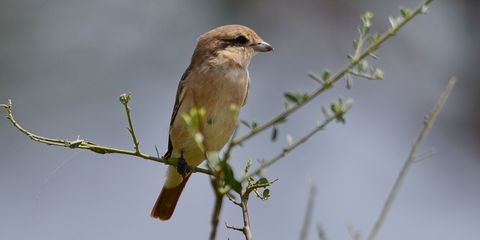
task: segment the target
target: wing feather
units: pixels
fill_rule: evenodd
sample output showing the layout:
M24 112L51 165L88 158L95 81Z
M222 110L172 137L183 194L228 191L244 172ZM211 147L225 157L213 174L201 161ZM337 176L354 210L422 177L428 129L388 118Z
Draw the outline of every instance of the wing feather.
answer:
M191 70L191 64L185 71L182 76L177 88L176 98L172 113L170 124L170 131L173 125L175 119L182 103L184 96L184 87L185 79L187 79L190 74ZM168 149L164 156L164 158L170 158L172 153L173 148L170 134L169 133Z

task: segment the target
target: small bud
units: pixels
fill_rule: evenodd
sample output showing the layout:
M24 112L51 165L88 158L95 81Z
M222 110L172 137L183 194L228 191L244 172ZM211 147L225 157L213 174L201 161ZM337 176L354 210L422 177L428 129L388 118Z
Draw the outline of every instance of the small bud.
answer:
M286 137L287 141L287 145L289 146L292 146L293 144L293 137L289 134L288 133Z
M411 10L410 10L406 8L400 8L400 12L402 17L404 18L408 18L412 16L412 14Z
M120 95L119 99L122 104L126 104L130 101L131 97L131 95L129 94L124 93Z
M350 74L346 74L345 76L346 82L346 88L350 90L352 88L353 84L353 80Z
M383 70L382 70L378 68L376 69L375 70L373 74L373 77L378 80L383 80L384 76L384 74Z
M397 28L399 20L400 19L390 16L388 18L392 28L394 29Z
M362 60L360 63L359 68L360 66L360 71L363 72L363 73L368 71L370 66L368 62L366 60Z
M427 5L423 5L421 8L420 12L423 14L427 13L428 9L428 6Z
M372 24L373 14L372 12L368 11L366 12L362 15L361 19L363 23L363 26L366 28L370 28Z

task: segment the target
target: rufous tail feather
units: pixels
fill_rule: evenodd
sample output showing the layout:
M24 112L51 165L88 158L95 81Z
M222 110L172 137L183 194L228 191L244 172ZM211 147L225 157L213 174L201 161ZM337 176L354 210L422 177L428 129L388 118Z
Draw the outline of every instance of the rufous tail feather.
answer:
M174 211L180 196L191 174L189 174L183 178L182 182L177 186L173 188L167 188L163 187L157 200L151 212L151 217L160 219L164 221L170 219Z

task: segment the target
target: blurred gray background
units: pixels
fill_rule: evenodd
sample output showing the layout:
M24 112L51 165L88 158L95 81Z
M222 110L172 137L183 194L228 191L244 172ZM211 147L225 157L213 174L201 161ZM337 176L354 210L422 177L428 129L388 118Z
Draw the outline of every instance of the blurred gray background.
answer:
M242 112L242 118L262 122L283 109L283 91L307 91L318 86L306 77L307 70L321 73L323 68L337 70L344 66L362 13L367 10L375 12L374 31L388 28L387 16L398 14L399 6L414 7L418 1L378 0L223 1L137 0L0 0L0 101L13 100L18 121L33 132L46 136L74 139L78 136L101 144L132 149L124 112L117 96L124 92L131 92L134 123L144 151L155 155L155 144L163 152L167 144L167 131L178 80L187 66L197 38L201 33L220 25L238 23L250 26L275 47L275 53L258 55L249 67L252 79L248 103ZM269 134L260 135L234 153L234 164L239 172L249 158L258 159L272 157L285 143L285 134L290 133L297 139L323 117L319 108L340 96L352 97L356 103L345 124L334 124L264 173L270 178L280 179L272 188L271 199L265 203L255 199L250 200L253 232L257 239L296 239L300 231L311 177L318 187L314 221L323 225L330 239L349 239L346 224L351 224L365 236L373 224L405 158L422 125L423 117L433 106L448 79L455 74L459 81L422 150L436 149L437 155L413 166L380 234L380 239L477 239L480 225L480 186L479 113L478 109L480 34L478 27L480 4L477 0L439 1L433 3L427 16L420 16L383 46L375 63L385 71L385 81L355 80L353 90L346 90L343 82L301 111L280 128L280 141L270 144ZM213 196L207 176L195 175L187 186L172 221L162 222L151 219L149 213L163 183L164 165L120 155L100 155L85 151L51 147L33 142L12 127L5 118L0 123L0 239L206 239L209 231ZM241 225L241 211L226 201L220 223ZM225 229L221 224L218 239L243 239L240 233ZM313 228L308 239L318 239Z

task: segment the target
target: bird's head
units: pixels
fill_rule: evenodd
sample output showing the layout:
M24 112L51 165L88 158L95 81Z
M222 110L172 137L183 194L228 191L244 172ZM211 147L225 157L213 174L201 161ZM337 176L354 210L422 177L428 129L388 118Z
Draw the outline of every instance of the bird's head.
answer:
M260 38L252 29L241 25L226 25L211 30L203 34L199 37L196 49L192 57L192 63L204 64L206 60L209 64L214 65L237 64L244 68L247 68L250 61L255 54L259 52L268 52L274 50L271 46Z

